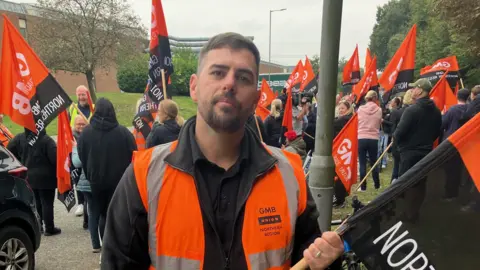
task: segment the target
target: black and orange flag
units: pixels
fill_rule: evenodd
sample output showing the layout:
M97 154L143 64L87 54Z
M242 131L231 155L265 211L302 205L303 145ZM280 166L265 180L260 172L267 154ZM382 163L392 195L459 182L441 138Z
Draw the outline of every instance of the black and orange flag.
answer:
M64 110L58 115L57 138L57 159L56 170L57 180L58 198L66 207L68 212L75 206L75 195L72 188L71 173L71 169L72 165L71 161L71 157L74 141L74 139L66 110Z
M317 82L315 74L313 70L313 68L310 61L309 61L308 57L306 57L304 66L303 71L302 84L301 82L300 90L301 92L310 93L316 93L317 91Z
M132 123L135 129L141 133L144 137L146 139L150 132L152 127L155 120L155 116L158 109L158 103L153 101L148 94L146 89L144 94L137 109L137 111Z
M392 96L392 98L398 93L405 92L408 88L408 84L412 82L414 78L415 59L416 47L416 23L411 29L395 54L385 68L379 80L379 84L384 88L385 93L389 94L384 96L384 101L388 101Z
M343 75L342 84L345 85L353 85L357 84L360 80L360 66L359 62L358 45L357 45L352 56L351 57L345 65L343 71Z
M374 86L373 84L375 81L377 77L377 70L376 57L375 57L369 62L370 66L366 69L364 74L360 82L354 86L352 92L355 96L355 103L358 104L362 97Z
M38 138L37 134L43 131L46 127L61 111L66 109L70 105L72 101L48 70L40 59L5 15L3 15L4 20L2 48L2 55L0 71L1 76L0 89L0 113L7 115L17 124L26 128L31 131L27 139L29 144L33 146Z
M480 150L480 114L478 114L421 160L360 211L356 212L339 230L345 240L367 269L435 269L439 270L460 269L480 269L480 259L477 252L480 235L478 231L480 223L480 166L478 166L478 154Z
M354 114L337 136L334 138L333 145L332 154L335 164L335 172L349 194L353 184L357 183L357 168L358 146L358 119L357 114Z
M449 85L447 80L448 72L446 72L435 85L430 92L430 97L434 102L439 110L444 114L450 107L457 104L457 99Z
M275 95L265 79L266 78L262 79L261 90L260 88L261 93L260 98L258 102L255 114L259 116L260 116L263 122L266 118L270 113L270 112L267 108L275 98Z
M289 77L285 85L286 90L292 89L293 93L298 93L300 90L301 85L303 77L302 75L304 74L303 70L304 70L303 64L301 60L299 60L299 61Z
M443 75L448 69L448 74L446 78L449 84L451 89L456 89L460 79L459 72L459 67L458 62L456 56L448 56L450 57L443 58L436 61L431 66L427 66L421 69L420 74L420 78L427 78L432 84L432 85L436 83Z
M152 0L151 29L150 51L148 89L148 94L152 101L158 104L162 100L167 97L164 97L162 78L162 69L164 72L164 76L166 81L165 84L166 85L174 71L171 52L166 23L161 0Z

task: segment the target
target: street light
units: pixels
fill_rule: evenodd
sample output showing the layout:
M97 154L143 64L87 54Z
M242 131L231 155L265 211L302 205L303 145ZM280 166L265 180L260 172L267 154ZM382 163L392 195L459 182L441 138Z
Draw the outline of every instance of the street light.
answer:
M268 78L270 83L271 66L271 29L272 13L275 12L285 11L287 9L285 8L281 8L283 9L271 10L270 9L270 14L269 19L270 17L269 24L269 59L268 57L269 65L269 76Z

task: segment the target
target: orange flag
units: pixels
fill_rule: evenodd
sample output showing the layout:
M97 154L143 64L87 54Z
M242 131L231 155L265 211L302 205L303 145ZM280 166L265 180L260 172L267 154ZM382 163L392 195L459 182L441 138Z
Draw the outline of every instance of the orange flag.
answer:
M92 99L89 91L87 91L87 98L89 106L90 111L93 116L94 110L94 106L93 101Z
M275 98L275 95L269 86L266 80L262 78L261 90L260 88L261 94L260 99L259 99L256 110L255 114L261 117L262 120L264 121L266 118L270 113L270 112L267 108Z
M305 64L303 70L304 73L301 84L300 89L301 92L305 91L307 93L312 93L316 91L317 87L317 83L313 69L313 68L308 58L309 57L306 57Z
M56 166L57 174L57 182L58 192L62 194L70 190L71 190L70 169L71 164L70 155L72 153L72 149L74 140L71 128L68 119L66 109L59 114L58 119L58 126L57 149L57 162Z
M445 72L444 74L436 84L433 88L430 93L430 97L434 102L439 110L441 110L443 115L450 107L457 104L457 100L451 88L450 87L446 78L448 72Z
M289 90L287 90L287 97L286 104L284 110L284 115L282 123L282 127L283 127L285 132L293 130L293 120L292 101L292 93L291 89ZM281 135L283 136L283 131Z
M456 89L460 80L459 71L459 67L458 62L456 56L449 56L449 57L438 59L433 65L422 68L420 72L420 78L427 78L433 85L448 69L448 75L446 79L449 83L451 89Z
M480 190L480 166L478 166L478 154L480 150L480 113L477 114L463 126L449 137L448 139L451 143L457 150L460 155L463 162L468 171L470 177L473 181L479 192Z
M367 70L368 66L369 68L370 62L371 62L373 58L369 49L368 47L366 50L366 58L365 63L364 70Z
M360 69L359 60L358 49L358 45L357 45L352 56L346 64L343 70L343 75L342 84L345 85L352 85L357 84L360 80Z
M408 90L408 83L413 82L415 63L416 41L416 23L411 29L395 54L389 63L385 68L379 80L379 84L385 89L385 92L402 92Z
M305 73L303 73L304 66L301 60L299 60L299 61L289 77L285 86L286 89L287 87L287 93L289 89L292 89L294 93L298 93L300 90L300 88L302 81L303 76L300 75Z
M71 104L71 100L31 48L22 36L4 14L3 16L4 22L3 29L2 52L1 65L0 72L1 76L0 85L0 113L7 115L17 124L24 127L33 132L33 137L29 136L27 139L29 144L33 146L38 138L34 135L43 131L46 127L61 111L66 109Z
M351 188L357 181L357 167L358 145L358 117L355 113L345 126L336 137L333 142L333 146L332 153L335 164L335 171L348 193L350 193Z
M375 57L369 62L370 66L366 69L364 74L360 82L354 86L352 92L356 97L355 103L358 103L362 97L366 94L371 87L376 85L372 85L377 76L377 72L376 57Z

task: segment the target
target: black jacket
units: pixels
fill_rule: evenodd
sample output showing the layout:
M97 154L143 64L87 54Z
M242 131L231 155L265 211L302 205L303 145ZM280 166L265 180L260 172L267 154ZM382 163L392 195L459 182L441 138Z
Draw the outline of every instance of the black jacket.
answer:
M395 109L391 110L389 120L391 122L392 134L394 134L402 116L405 109L410 105L404 105L403 107L399 109ZM392 155L394 155L398 156L398 147L396 141L397 140L393 140L392 147Z
M276 147L280 147L281 146L280 141L281 136L282 138L282 132L283 112L281 112L279 116L275 118L271 115L270 115L265 119L264 126L265 128L266 138L264 138L266 144L272 146Z
M30 131L25 131L27 133L20 133L11 140L7 147L19 160L23 164L28 168L27 175L30 186L34 189L53 189L57 188L56 170L57 148L55 141L43 131L39 135L37 141L32 148L28 143L26 134Z
M442 131L444 132L442 140L445 140L457 130L461 127L461 123L463 116L467 109L467 105L465 104L458 104L451 107L450 108L442 117Z
M264 125L262 119L258 116L256 116L258 123L258 128L253 114L248 119L246 123L252 130L254 130L256 136L260 139L260 135L261 134L263 141L266 142L267 136ZM259 131L259 129L260 130L260 134Z
M303 138L306 144L306 149L307 155L311 150L312 154L315 146L315 142L316 126L316 112L312 109L307 115L308 125L307 123L307 128L305 129Z
M461 125L465 124L467 122L480 112L480 95L479 95L468 104L465 112L462 117L461 122L460 120Z
M177 140L180 132L181 128L176 121L177 120L166 120L163 124L155 123L150 133L147 138L146 143L146 148L150 148L154 146L171 142Z
M119 269L127 269L148 270L150 263L148 241L148 216L140 197L132 166L130 166L124 174L112 199L108 213L104 239L102 249L102 261L101 268L106 270ZM258 176L269 172L278 161L266 150L252 130L248 127L245 132L245 136L249 136L248 141L248 164L244 170L239 188L236 195L226 194L226 196L237 196L237 215L232 237L232 247L229 259L229 269L236 270L247 269L242 243L243 218L245 202ZM213 229L213 224L209 221L214 214L208 198L209 194L201 188L197 188L197 194L202 211L202 218L204 222L205 257L203 269L222 269L225 264L225 259L221 241ZM316 206L308 189L308 201L305 211L296 219L295 236L292 257L292 265L299 261L303 256L303 252L315 238L321 234L317 222L318 214ZM196 176L198 172L198 165L194 164L191 140L194 135L195 117L186 122L180 134L176 149L165 158L166 163L193 176L197 187L201 187L202 183ZM330 269L341 269L341 264L338 260Z
M336 137L352 117L352 114L348 114L348 115L341 116L334 119L333 127L334 131L334 135L333 140Z
M118 124L114 111L113 106L108 100L109 105L99 101L97 103L95 112L90 122L90 125L86 126L79 138L77 149L86 177L90 182L92 190L108 190L115 189L125 170L131 162L133 151L137 149L133 135L128 129Z
M423 154L430 152L433 148L434 141L439 138L441 132L442 118L441 113L433 101L426 97L417 100L416 103L408 107L404 112L394 134L394 140L396 140L399 152L414 151Z

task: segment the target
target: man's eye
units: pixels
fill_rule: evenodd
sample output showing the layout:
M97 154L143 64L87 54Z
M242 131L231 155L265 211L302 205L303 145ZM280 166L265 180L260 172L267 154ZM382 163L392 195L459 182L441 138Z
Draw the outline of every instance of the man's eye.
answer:
M221 71L215 70L217 71L212 71L211 74L217 77L221 77L223 74L223 72Z
M243 82L248 83L251 81L249 77L241 75L240 75L238 79Z

